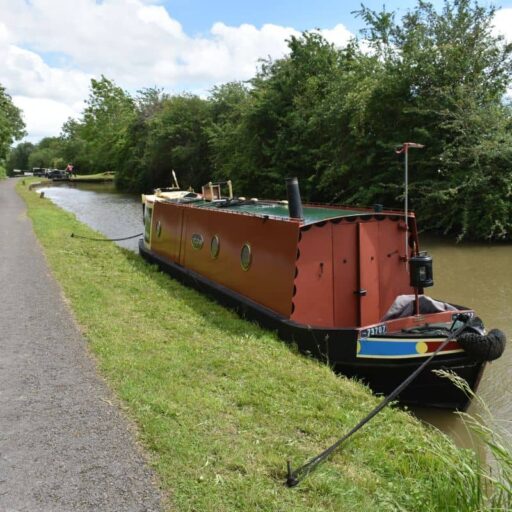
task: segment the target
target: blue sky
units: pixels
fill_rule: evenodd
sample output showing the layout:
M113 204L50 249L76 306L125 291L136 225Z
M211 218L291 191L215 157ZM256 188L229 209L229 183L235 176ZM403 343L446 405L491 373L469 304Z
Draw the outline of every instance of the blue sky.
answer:
M352 32L358 31L362 26L361 22L351 12L359 10L362 3L369 8L380 11L384 5L388 11L403 12L414 6L417 2L409 1L389 0L385 1L379 0L348 0L344 1L336 0L266 0L243 2L232 0L211 1L203 0L169 0L161 2L166 7L170 14L181 22L186 32L192 35L207 32L213 23L221 21L229 25L239 25L243 23L251 23L258 26L268 23L293 27L301 31L313 28L326 28L342 22ZM512 5L511 1L493 3L504 7ZM432 4L437 7L443 5L442 0L432 0ZM480 1L480 5L489 5L493 2L485 1Z
M359 24L350 13L360 8L360 2L352 0L345 2L330 0L318 0L314 1L302 0L262 0L258 2L243 2L231 0L218 1L190 0L171 0L163 2L170 14L181 22L186 32L192 35L198 33L204 33L209 30L213 23L221 21L229 25L239 25L243 23L249 23L259 26L268 23L293 27L300 31L316 27L322 28L329 27L337 23L343 23L350 29L355 30ZM372 8L378 8L382 7L382 2L371 1L365 4ZM393 4L400 5L400 2L394 0Z
M90 80L103 74L130 92L146 87L157 86L170 93L190 92L205 96L214 85L234 80L246 80L254 76L261 58L282 58L289 51L285 40L305 30L319 29L327 40L341 47L363 27L363 22L351 13L361 8L360 0L260 0L256 2L220 0L0 0L0 82L23 111L30 141L36 141L45 136L58 134L63 123L70 117L79 118L89 92ZM497 27L512 42L512 0L504 0L496 17ZM385 3L387 9L402 14L415 5L413 1L383 0L367 0L364 5L379 12ZM441 0L433 0L438 8L444 4ZM490 5L489 0L480 0L480 5Z

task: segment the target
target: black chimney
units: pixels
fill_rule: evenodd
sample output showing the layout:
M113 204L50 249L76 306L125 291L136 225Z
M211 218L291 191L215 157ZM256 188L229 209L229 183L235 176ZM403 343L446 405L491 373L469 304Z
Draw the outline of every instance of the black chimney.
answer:
M302 220L304 218L302 204L300 194L299 186L297 177L293 177L291 178L286 178L286 184L288 204L289 214L290 218L298 219Z

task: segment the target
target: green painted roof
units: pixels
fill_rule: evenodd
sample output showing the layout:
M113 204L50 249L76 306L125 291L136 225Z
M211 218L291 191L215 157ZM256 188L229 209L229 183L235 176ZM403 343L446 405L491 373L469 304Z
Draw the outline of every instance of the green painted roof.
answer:
M215 206L209 201L202 201L200 202L195 202L194 206L231 211L234 212L241 212L263 217L266 216L277 218L288 218L288 209L287 205L267 202L236 204L219 208ZM303 206L304 220L304 224L310 224L336 218L357 215L361 215L361 211L338 208L329 208L317 206Z

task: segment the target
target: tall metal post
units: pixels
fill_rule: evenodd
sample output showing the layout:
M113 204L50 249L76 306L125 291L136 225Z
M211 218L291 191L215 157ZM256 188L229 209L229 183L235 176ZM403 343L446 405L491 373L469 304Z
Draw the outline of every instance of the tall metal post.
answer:
M405 260L406 266L408 266L409 256L409 251L408 244L409 240L408 233L408 179L408 148L416 148L420 149L424 147L424 145L416 143L411 142L407 142L403 143L402 147L396 151L397 154L404 153L405 158L404 159L404 196L405 202L404 211L405 233Z
M404 182L405 191L404 195L405 199L404 211L405 233L405 255L406 267L408 267L409 256L408 241L408 152L409 144L405 142L404 147L405 159L404 157L405 164L404 175L405 173Z

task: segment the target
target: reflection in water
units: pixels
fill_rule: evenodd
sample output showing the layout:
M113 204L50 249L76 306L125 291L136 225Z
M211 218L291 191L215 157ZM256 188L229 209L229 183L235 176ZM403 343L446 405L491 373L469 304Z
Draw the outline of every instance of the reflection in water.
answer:
M422 249L430 252L434 259L434 287L427 290L428 294L435 298L472 308L483 320L488 330L495 327L504 331L508 337L512 337L512 245L458 244L448 240L423 236ZM141 203L138 196L117 193L112 186L83 184L78 186L66 184L43 189L46 196L62 207L76 214L77 218L110 238L114 238L132 235L143 231ZM479 392L496 418L512 433L512 402L509 397L512 386L512 348L508 347L501 359L487 365ZM414 409L416 415L447 433L461 446L474 446L464 425L455 413L428 409ZM137 251L138 238L118 243L124 247ZM474 412L474 405L467 412Z

